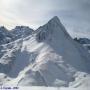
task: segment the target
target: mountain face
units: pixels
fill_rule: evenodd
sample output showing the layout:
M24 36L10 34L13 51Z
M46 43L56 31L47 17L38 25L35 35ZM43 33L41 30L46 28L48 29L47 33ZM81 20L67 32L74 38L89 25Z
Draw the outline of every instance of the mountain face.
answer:
M78 38L80 39L76 38L74 40L84 46L88 51L90 54L90 39L86 38Z
M80 43L81 44L90 44L90 39L86 38L75 38L74 40Z
M3 53L0 59L0 72L4 74L0 74L0 76L2 76L4 77L0 79L1 80L0 83L6 85L11 85L38 86L46 86L65 87L84 87L88 85L86 84L90 85L90 55L84 47L83 49L83 46L74 41L67 32L57 16L53 17L48 23L40 27L33 33L26 37L22 38L21 37L13 42L3 45L0 46L1 52ZM16 30L16 34L18 31L18 36L20 33L17 28Z
M4 26L0 27L0 44L2 44L9 43L11 40L12 36L10 32L4 27L2 27Z
M24 38L30 35L34 32L34 30L29 28L30 27L24 26L16 26L15 29L14 29L11 31L13 35L15 40L19 38Z
M30 35L34 32L34 30L29 28L30 27L24 26L16 26L13 30L9 31L4 27L2 27L4 26L0 27L0 44L6 44L21 38L24 38Z

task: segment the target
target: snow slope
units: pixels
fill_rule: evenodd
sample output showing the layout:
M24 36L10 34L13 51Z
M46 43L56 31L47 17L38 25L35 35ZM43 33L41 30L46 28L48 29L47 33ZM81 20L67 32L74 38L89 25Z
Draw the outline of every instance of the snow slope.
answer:
M4 72L7 78L4 78L6 82L3 82L2 80L2 84L7 85L16 85L23 86L21 85L28 86L42 86L69 87L88 87L86 86L90 85L90 56L87 51L87 50L82 47L82 45L81 45L76 42L71 38L58 18L58 17L55 16L55 17L51 19L48 23L43 26L42 26L36 30L33 34L25 38L20 39L11 43L9 43L9 46L11 46L13 47L9 49L9 48L7 44L2 46L4 48L6 47L5 51L6 51L2 56L0 60L1 66L2 68L2 64L6 71ZM14 55L14 59L12 59L13 55L12 56L13 51L15 53ZM6 65L11 67L7 70L6 68L7 68ZM2 70L2 69L0 70L1 72ZM9 80L6 79L9 78Z

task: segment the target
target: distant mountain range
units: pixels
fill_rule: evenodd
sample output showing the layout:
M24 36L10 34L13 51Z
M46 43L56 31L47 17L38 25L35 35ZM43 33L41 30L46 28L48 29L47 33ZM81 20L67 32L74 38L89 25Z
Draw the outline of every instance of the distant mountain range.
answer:
M21 38L24 38L29 35L33 33L34 31L35 30L28 28L30 27L24 26L17 26L13 29L11 31L7 30L3 25L1 28L0 26L0 44L6 44Z
M90 39L86 38L75 38L74 40L77 42L81 44L90 52Z

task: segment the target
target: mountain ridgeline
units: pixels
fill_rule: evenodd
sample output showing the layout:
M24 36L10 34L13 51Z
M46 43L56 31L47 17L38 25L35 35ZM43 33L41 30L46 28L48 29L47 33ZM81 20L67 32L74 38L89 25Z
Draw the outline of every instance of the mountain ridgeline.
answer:
M0 29L0 46L2 44L6 44L21 38L25 38L26 37L34 32L34 30L26 26L17 26L13 29L9 31L10 30L8 30L3 26L1 26Z
M87 85L90 85L90 54L86 48L85 48L80 44L71 38L71 37L67 32L65 28L62 24L57 16L54 16L49 22L44 25L39 27L36 31L33 30L28 27L22 26L16 26L16 28L11 31L7 31L4 27L1 27L0 30L2 37L0 41L1 42L0 49L0 83L4 85L10 85L29 86L44 86L63 87L87 87Z

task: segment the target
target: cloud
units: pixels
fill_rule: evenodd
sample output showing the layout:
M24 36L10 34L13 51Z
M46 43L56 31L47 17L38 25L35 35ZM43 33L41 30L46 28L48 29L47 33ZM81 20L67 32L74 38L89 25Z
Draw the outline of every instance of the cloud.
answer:
M89 26L90 20L90 0L0 0L0 24L3 25L4 25L10 28L11 27L15 26L16 25L29 25L31 27L36 28L41 25L45 24L48 20L54 16L58 15L61 20L61 22L65 25L66 29L70 32L70 31L73 32L71 31L81 32L83 31L90 32L90 24ZM75 29L72 29L73 28Z
M0 15L2 17L2 21L4 22L0 22L1 23L2 23L6 25L6 23L10 23L13 22L12 24L15 23L17 23L13 25L15 25L18 24L34 26L34 25L37 26L42 23L43 23L46 13L48 13L52 8L52 7L51 3L47 0L46 1L44 0L43 1L41 0L35 1L37 0L6 0L8 1L4 0L1 0ZM6 18L6 22L5 21Z

